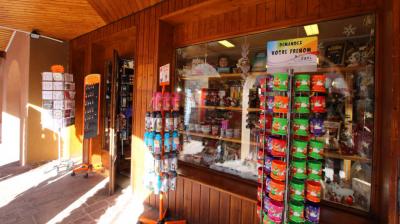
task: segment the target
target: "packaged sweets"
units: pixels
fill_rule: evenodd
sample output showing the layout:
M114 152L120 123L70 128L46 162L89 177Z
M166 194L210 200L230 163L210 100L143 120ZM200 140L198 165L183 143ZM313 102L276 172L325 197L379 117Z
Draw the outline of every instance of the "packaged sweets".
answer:
M266 156L265 159L264 169L267 174L269 174L271 172L271 168L273 159L274 158L270 156Z
M283 181L284 181L286 177L285 178L286 170L286 163L283 161L278 160L274 160L272 161L271 170L271 177L276 180Z
M276 113L286 113L288 112L288 108L289 98L285 96L275 96L274 99L273 108L273 112Z
M315 160L309 160L307 166L307 168L308 178L312 180L320 180L322 175L322 162Z
M173 111L179 111L180 103L180 97L179 93L172 93L171 98L171 106Z
M292 177L294 177L298 179L306 179L307 177L307 175L306 160L292 160L291 163L291 173Z
M152 101L153 107L153 111L161 111L162 107L163 101L162 93L160 92L155 92L153 95Z
M282 139L272 138L271 142L272 148L271 153L272 155L277 157L284 156L286 154L287 144L286 140Z
M310 121L310 133L314 134L315 136L319 136L323 135L325 131L324 130L324 119L320 118L312 118Z
M167 153L171 151L172 149L172 139L169 132L165 132L164 135L164 152Z
M311 102L311 111L315 113L323 113L327 110L325 110L326 106L325 96L312 96L310 100Z
M273 180L271 180L270 185L269 197L277 201L283 201L284 199L285 186L284 182Z
M165 112L165 125L164 130L165 132L169 132L169 131L173 130L174 123L173 122L173 118L170 112Z
M300 180L294 179L292 179L290 183L290 198L293 200L300 201L304 201L305 195L305 182Z
M325 83L326 79L325 75L313 75L311 79L311 90L314 92L320 92L324 93L326 92Z
M175 153L170 153L169 157L170 163L169 161L170 165L169 163L170 167L170 171L176 171L178 166L178 161L177 154Z
M171 131L174 131L178 130L179 126L179 112L175 112L175 110L172 114L173 124Z
M146 112L145 123L145 130L147 131L151 131L152 125L152 117L151 112Z
M154 111L151 115L151 122L150 131L156 131L157 121L157 113L155 112Z
M172 110L171 109L171 97L169 92L165 92L162 99L163 106L163 110L166 111Z
M272 179L268 176L266 176L265 179L265 192L268 193L271 191L271 181Z
M262 184L259 184L257 188L257 199L258 201L262 201L263 195L264 195L263 191L263 187Z
M306 221L313 223L319 223L320 211L320 206L316 204L311 202L307 202L305 206L305 217Z
M316 203L320 202L321 196L321 185L320 183L316 181L308 180L306 183L306 199L309 201Z
M288 74L286 73L277 73L273 74L273 90L276 91L287 91L288 89Z
M155 131L157 132L161 132L163 127L162 126L162 117L161 112L156 112L155 117Z
M162 146L162 138L160 133L156 133L154 139L154 144L153 142L154 149L153 147L154 154L161 154Z
M180 151L180 146L181 148L179 133L176 131L174 131L172 135L173 139L172 146L173 151Z
M324 142L316 140L310 140L310 146L309 153L309 157L316 159L321 159L323 158L324 146Z
M307 157L307 154L308 142L299 140L294 139L296 140L293 140L292 150L292 154L294 158L298 158L303 159Z
M281 223L282 222L282 218L283 214L284 206L282 202L279 202L274 200L270 200L268 215L268 218L277 223Z
M263 167L258 167L258 183L262 184L263 183L264 171Z
M285 118L280 118L274 117L272 123L272 128L271 132L272 134L281 135L286 135L287 133L287 119Z
M272 126L272 115L266 114L260 114L260 119L259 128L262 129L270 129Z
M310 106L309 97L301 96L299 96L294 98L294 112L296 113L305 114L310 112Z
M291 201L289 204L289 219L294 221L297 222L304 222L304 204L301 202L295 201Z
M297 119L293 119L293 131L294 135L303 136L308 136L309 126L309 124L308 119L307 119L295 118Z
M295 84L294 88L296 92L297 91L310 91L310 75L306 74L299 74L294 76Z

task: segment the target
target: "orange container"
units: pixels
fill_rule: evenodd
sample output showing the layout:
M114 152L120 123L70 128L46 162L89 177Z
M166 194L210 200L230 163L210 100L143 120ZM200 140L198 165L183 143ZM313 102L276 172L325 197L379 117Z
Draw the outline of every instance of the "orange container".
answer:
M287 113L288 111L288 106L289 98L285 96L274 96L274 103L273 112L276 113Z
M271 177L276 180L280 181L284 181L285 180L286 168L286 163L282 161L278 160L274 160L272 161L271 170Z
M312 86L311 90L314 92L320 92L325 93L326 91L325 84L326 76L322 74L317 74L319 75L313 75L311 79L311 86Z
M318 203L319 201L320 203L321 195L321 185L319 182L315 181L308 180L306 186L306 199L312 202Z
M285 186L284 182L273 180L270 183L270 190L269 194L270 198L271 198L277 201L283 201L284 199Z

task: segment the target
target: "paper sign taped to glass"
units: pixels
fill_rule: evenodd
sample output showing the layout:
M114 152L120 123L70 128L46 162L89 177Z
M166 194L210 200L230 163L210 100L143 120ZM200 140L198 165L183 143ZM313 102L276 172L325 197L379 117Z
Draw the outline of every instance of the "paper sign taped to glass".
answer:
M318 36L311 36L313 37L308 37L292 39L272 41L267 42L267 68L268 72L285 72L289 69L294 69L294 72L311 72L317 70L318 58Z

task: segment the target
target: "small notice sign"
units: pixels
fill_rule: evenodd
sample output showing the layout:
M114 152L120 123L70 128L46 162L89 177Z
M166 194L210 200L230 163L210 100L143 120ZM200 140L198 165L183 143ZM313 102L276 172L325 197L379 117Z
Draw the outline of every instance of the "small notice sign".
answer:
M161 87L162 86L166 86L170 84L170 64L167 64L160 67L160 75L159 79Z
M274 41L269 41L267 44L267 61L268 71L273 72L285 71L289 68L291 68L298 72L307 71L314 71L317 69L318 59L318 36L311 36L313 37L308 37L291 39Z

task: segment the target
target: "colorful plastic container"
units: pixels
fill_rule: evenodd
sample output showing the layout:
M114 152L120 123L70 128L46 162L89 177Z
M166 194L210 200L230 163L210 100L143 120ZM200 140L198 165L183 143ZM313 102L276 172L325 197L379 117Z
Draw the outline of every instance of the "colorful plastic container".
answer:
M280 118L274 117L272 123L272 128L271 132L272 134L281 135L286 135L287 133L287 119L285 118Z
M287 91L288 89L288 74L286 73L277 73L273 74L273 90L276 91Z
M307 202L305 206L305 218L307 222L314 223L319 223L320 211L320 206L316 204L311 202Z
M294 135L303 136L308 136L309 130L309 123L308 119L296 118L297 119L293 119L293 133Z
M305 182L301 180L293 179L292 179L290 183L290 198L293 200L300 201L304 201L305 195Z
M314 96L310 98L311 104L311 111L315 113L324 113L326 110L326 105L325 96Z
M305 114L310 112L310 101L309 97L303 96L299 96L294 98L294 112L296 113Z
M296 222L304 222L304 206L303 202L293 201L292 200L289 204L289 219Z
M264 167L264 171L266 174L270 174L271 170L272 163L273 159L274 158L270 156L266 156L265 159Z
M325 93L326 91L325 85L326 77L325 75L321 74L317 75L313 75L311 79L311 90L314 92L320 92Z
M284 206L282 202L278 202L273 200L270 200L269 208L268 213L268 218L276 223L281 223L282 221Z
M310 133L311 133L316 136L320 136L324 134L325 131L324 126L324 119L320 118L312 118L310 121Z
M319 182L311 180L308 180L306 183L306 199L312 202L316 203L320 202L321 198L321 185Z
M269 197L277 201L283 201L284 199L285 186L284 182L279 181L275 180L271 180L270 185Z
M324 142L316 140L310 140L309 146L310 145L309 153L309 157L316 159L321 159L323 158L324 146Z
M287 147L287 143L286 140L273 138L271 142L272 146L271 154L276 157L280 157L285 156Z
M276 113L287 113L288 111L288 106L289 98L285 96L275 96L274 99L273 112Z
M274 160L272 161L271 170L271 177L276 180L280 181L284 181L285 180L286 168L286 163L283 161L278 160Z
M307 178L307 169L306 160L292 160L291 163L291 173L292 177L294 177L302 180Z
M292 150L292 154L294 158L298 158L303 159L307 157L307 152L308 142L306 141L297 140L293 140Z
M307 163L307 168L308 178L312 180L320 180L322 175L322 162L315 160L309 160Z
M310 75L308 74L299 74L294 76L295 84L295 91L310 91Z

